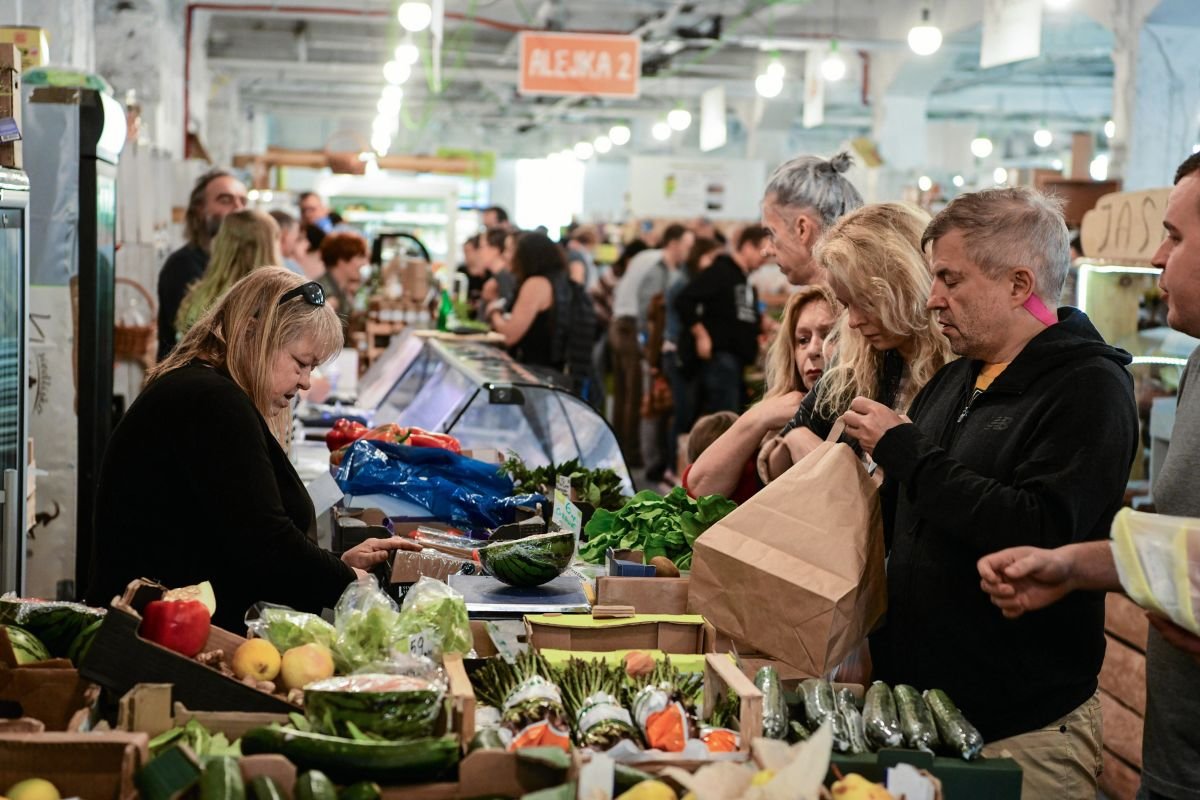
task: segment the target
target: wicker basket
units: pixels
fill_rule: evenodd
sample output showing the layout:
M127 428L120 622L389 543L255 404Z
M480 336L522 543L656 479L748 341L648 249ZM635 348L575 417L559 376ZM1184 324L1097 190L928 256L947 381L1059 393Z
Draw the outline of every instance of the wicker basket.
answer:
M156 335L157 306L153 296L142 285L128 278L116 277L114 283L130 286L142 295L148 307L150 323L146 325L126 325L116 321L114 327L114 358L139 361L145 360Z

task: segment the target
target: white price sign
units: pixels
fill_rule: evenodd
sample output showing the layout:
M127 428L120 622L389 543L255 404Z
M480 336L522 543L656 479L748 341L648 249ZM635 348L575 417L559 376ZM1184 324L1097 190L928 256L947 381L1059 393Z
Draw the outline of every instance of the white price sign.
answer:
M409 636L408 643L409 655L416 657L432 657L434 653L436 639L434 631L426 629Z
M555 489L552 523L562 530L569 530L574 534L577 541L582 527L582 511L572 503L560 489Z

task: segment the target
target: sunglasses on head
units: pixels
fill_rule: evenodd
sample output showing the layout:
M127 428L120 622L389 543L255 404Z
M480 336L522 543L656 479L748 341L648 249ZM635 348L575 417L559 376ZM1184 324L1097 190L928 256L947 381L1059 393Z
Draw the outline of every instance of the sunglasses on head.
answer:
M325 293L323 287L318 283L314 281L304 284L286 292L281 297L279 301L279 306L294 298L301 297L308 303L314 306L323 306L325 303Z

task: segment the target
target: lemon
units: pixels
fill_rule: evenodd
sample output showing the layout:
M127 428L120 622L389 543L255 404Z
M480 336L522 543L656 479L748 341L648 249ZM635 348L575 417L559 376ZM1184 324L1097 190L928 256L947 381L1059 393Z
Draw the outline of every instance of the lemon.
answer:
M240 679L251 676L257 681L272 681L279 674L281 667L281 655L274 645L265 639L254 638L239 645L232 658L232 668L235 675Z
M18 782L9 788L5 795L11 800L62 800L58 790L50 781L40 778L32 778Z

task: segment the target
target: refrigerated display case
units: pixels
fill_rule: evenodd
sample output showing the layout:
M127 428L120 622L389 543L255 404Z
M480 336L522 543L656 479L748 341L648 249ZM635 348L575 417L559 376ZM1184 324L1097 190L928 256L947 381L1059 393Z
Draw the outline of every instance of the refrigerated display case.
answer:
M16 170L0 169L0 474L3 478L0 525L0 591L23 592L26 519L26 444L28 436L28 416L25 387L27 380L26 347L26 330L28 283L27 256L27 212L29 200L29 183L25 173Z
M454 435L466 450L494 449L506 454L512 451L531 467L577 459L585 468L612 468L623 479L626 491L632 493L632 481L615 436L605 419L572 392L560 374L518 364L506 352L482 342L432 338L406 332L372 368L377 373L365 376L357 407L328 408L323 415L327 426L338 416L352 416L370 425L393 423Z

